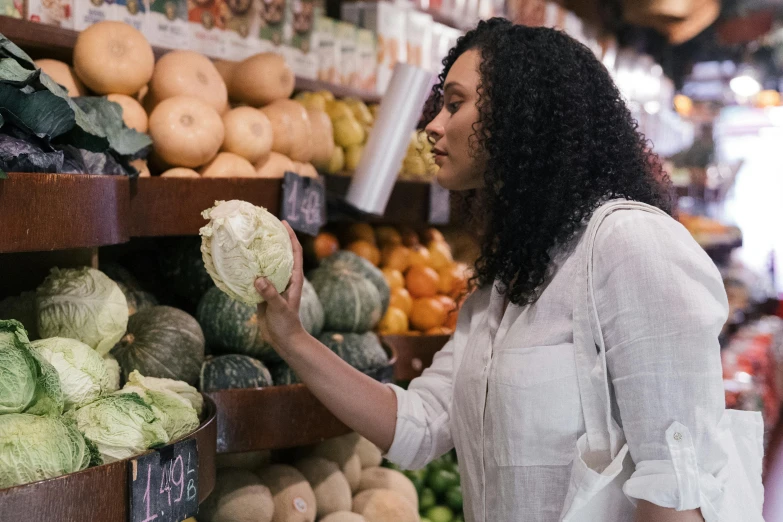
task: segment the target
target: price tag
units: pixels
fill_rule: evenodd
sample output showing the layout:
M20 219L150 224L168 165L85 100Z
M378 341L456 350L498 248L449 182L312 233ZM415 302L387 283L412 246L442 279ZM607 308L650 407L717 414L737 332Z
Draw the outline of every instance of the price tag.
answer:
M283 187L283 217L294 230L315 236L326 221L326 208L325 189L322 180L307 177L303 177L291 172L285 172Z
M198 510L198 453L195 439L189 439L160 449L152 453L133 459L129 462L130 504L130 522L179 522L195 515Z
M429 223L437 225L444 225L449 223L451 206L450 203L450 194L448 190L440 186L437 182L433 180L430 186L429 199Z

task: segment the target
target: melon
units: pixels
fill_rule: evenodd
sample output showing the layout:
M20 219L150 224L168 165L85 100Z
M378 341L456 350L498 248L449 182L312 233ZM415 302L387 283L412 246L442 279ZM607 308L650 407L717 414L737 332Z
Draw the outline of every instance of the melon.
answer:
M199 379L201 392L208 393L225 389L258 388L272 386L272 378L270 372L261 361L244 355L230 354L212 358L204 362Z
M186 50L175 50L167 53L159 59L154 68L149 94L152 98L153 106L169 98L177 96L188 96L199 99L207 104L220 114L224 111L228 103L227 88L225 82L213 63L205 56L195 52Z
M396 491L404 497L414 508L418 509L419 503L417 490L411 480L402 473L396 470L380 467L373 467L362 470L359 492L374 489L388 489Z
M256 177L256 172L252 164L246 159L239 155L228 152L220 152L208 163L201 168L199 172L203 178L225 178Z
M204 337L198 322L186 312L167 306L152 306L136 313L129 318L127 332L111 351L119 363L126 381L131 372L135 370L148 377L161 377L184 381L194 386L198 381L201 368L204 361Z
M377 446L367 439L363 437L360 437L356 447L356 453L359 457L361 461L363 470L369 468L377 467L381 465L383 461L382 451Z
M119 94L134 95L153 78L154 56L152 48L142 33L130 25L114 21L104 21L93 25L78 34L73 51L74 70L83 83L93 91L99 94Z
M303 475L295 467L277 464L262 469L257 472L262 483L268 487L272 494L274 502L274 513L273 522L314 522L317 512L315 495L312 488Z
M250 162L255 163L267 158L271 150L273 138L272 125L264 113L251 107L238 107L227 112L223 117L223 121L225 132L224 140L221 150L240 155Z
M321 519L320 518L320 522L367 522L365 518L359 514L348 511L339 511L331 514Z
M284 177L285 172L294 172L295 168L294 164L289 158L282 154L275 152L271 152L266 160L256 164L256 177L276 179Z
M352 495L351 488L345 476L335 462L319 457L310 457L298 461L294 465L307 480L313 489L316 498L317 514L319 518L334 512L351 510L352 504Z
M367 278L347 269L323 265L309 274L310 281L315 289L324 309L325 319L324 325L327 330L341 332L366 332L373 329L382 317L382 303L378 288Z
M227 60L214 60L213 63L216 69L225 82L227 89L230 85L232 76L235 68L238 64L238 62Z
M149 131L155 151L163 161L170 165L194 168L205 164L216 156L224 139L224 129L221 117L213 107L196 98L185 96L175 96L165 100L156 106L149 118Z
M355 451L358 441L358 434L352 433L346 435L326 440L310 448L304 450L304 455L308 457L321 457L336 463L348 481L352 492L357 491L361 481L361 462Z
M333 128L331 120L325 111L311 109L307 111L311 126L312 140L312 156L311 161L316 167L323 170L327 170L332 157L335 145L333 134Z
M387 281L382 271L367 260L350 251L342 250L330 256L322 261L322 266L330 267L334 269L345 269L357 273L370 280L377 289L380 297L382 308L382 316L389 304L391 291Z
M261 482L257 475L248 470L240 469L225 468L217 470L214 490L207 499L199 508L198 520L208 522L272 522L275 509L274 501L270 489Z
M371 489L359 493L353 500L353 511L362 515L369 522L419 522L420 518L418 513L418 509L410 505L409 501L399 493L395 491L387 489Z
M271 460L271 452L268 450L259 450L257 451L252 451L236 453L220 453L215 456L216 468L237 468L249 470L255 470L270 464Z
M346 333L324 332L317 338L328 348L353 367L364 372L378 369L389 364L388 357L376 334L372 332L360 333Z
M268 117L273 129L273 137L272 150L281 153L298 162L309 162L312 157L312 131L307 111L301 104L289 99L279 99L260 109Z
M147 114L139 102L135 99L127 95L121 94L109 94L107 97L108 100L118 104L122 110L122 117L123 121L127 127L142 133L146 133L148 129L148 119Z
M283 57L274 53L261 53L250 57L236 65L231 73L231 81L229 85L229 92L232 99L256 107L264 106L278 99L287 99L292 95L295 85L295 76Z
M81 80L77 77L73 69L65 63L57 60L49 59L41 59L34 62L35 66L39 68L56 82L67 90L69 96L73 97L86 96L86 90L84 85Z
M167 170L161 174L161 177L167 177L172 178L177 177L198 178L202 177L195 170L188 168L180 167L176 167Z

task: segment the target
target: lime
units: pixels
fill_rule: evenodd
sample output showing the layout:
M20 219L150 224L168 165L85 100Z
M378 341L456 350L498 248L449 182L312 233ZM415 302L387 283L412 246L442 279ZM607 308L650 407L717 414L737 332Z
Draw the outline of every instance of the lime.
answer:
M425 486L427 473L426 468L421 470L408 470L404 472L406 476L413 484L419 494L421 494L422 490Z
M449 470L442 469L430 474L427 485L438 495L443 495L451 488L460 484L460 480L459 475Z
M454 515L452 511L448 507L444 506L436 506L426 511L426 518L430 519L433 522L452 522Z
M463 508L463 498L461 489L462 488L458 485L449 489L446 493L445 498L445 502L447 506L456 512L461 512Z
M419 508L421 512L423 512L433 507L437 504L436 496L433 490L429 488L424 488L421 493L419 499Z
M420 520L420 522L431 522L430 520L425 517L421 517Z

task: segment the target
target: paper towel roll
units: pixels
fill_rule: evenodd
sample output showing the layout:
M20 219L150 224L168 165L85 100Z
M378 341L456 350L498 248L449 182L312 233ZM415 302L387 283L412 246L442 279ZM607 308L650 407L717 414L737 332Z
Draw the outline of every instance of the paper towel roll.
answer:
M395 67L389 85L380 105L377 117L348 191L346 201L358 209L371 214L383 215L387 203L406 153L412 131L415 129L431 89L433 77L431 72L411 65L398 63Z

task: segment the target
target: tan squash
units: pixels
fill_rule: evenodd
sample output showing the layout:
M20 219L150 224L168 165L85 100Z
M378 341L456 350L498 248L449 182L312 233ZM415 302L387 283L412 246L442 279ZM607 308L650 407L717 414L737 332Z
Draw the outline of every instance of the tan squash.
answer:
M130 162L130 165L137 169L139 172L139 177L151 177L150 170L148 166L147 160L141 159L137 159Z
M261 109L271 122L273 133L273 139L272 150L281 153L298 162L309 162L312 157L312 130L307 112L301 104L289 99L281 99L273 102Z
M200 178L199 173L194 170L189 168L180 167L177 167L167 170L161 174L161 177L174 178L178 177L195 178ZM233 467L231 466L225 466L228 467Z
M127 95L121 94L108 94L107 99L118 104L122 109L122 119L126 126L142 133L146 133L148 129L148 116L141 104L133 98Z
M229 111L223 115L223 120L225 131L224 141L221 150L238 154L252 163L258 162L269 156L273 140L273 132L271 123L265 114L257 109L250 107L239 107Z
M331 514L321 519L320 518L320 522L367 522L365 518L358 514L352 512L346 511L339 511Z
M75 73L73 69L65 63L57 60L47 59L35 60L34 64L50 77L57 83L65 88L71 97L83 96L87 93L85 86Z
M316 515L316 499L312 488L303 475L295 467L284 465L272 465L258 471L258 475L262 483L270 489L274 502L274 514L272 522L314 522Z
M203 178L213 178L217 177L226 178L251 177L256 177L256 172L252 164L239 155L228 152L221 152L211 161L198 170Z
M417 507L413 507L405 497L395 491L386 489L372 489L361 492L353 498L353 512L360 514L369 522L419 522L420 519Z
M315 110L307 110L311 128L312 140L312 156L311 161L316 167L323 170L327 170L332 157L335 144L332 122L328 115L325 111Z
M364 469L362 472L360 485L358 490L359 492L373 489L388 489L396 491L409 501L412 507L418 509L418 494L416 488L409 478L399 471L378 466Z
M261 53L250 57L241 62L234 68L229 87L229 92L232 99L256 107L264 106L276 100L289 98L293 93L295 85L295 76L283 57L273 53Z
M302 163L300 167L299 174L302 176L317 179L319 176L318 172L314 166L310 163Z
M216 69L223 79L227 87L230 85L231 78L234 70L238 64L238 62L226 60L216 60L213 62Z
M83 83L93 91L99 94L109 94L113 93L131 95L135 94L151 79L154 67L154 56L152 48L142 33L130 25L121 22L105 21L91 26L78 34L73 53L74 70Z
M295 172L295 165L289 158L281 154L274 152L270 152L269 156L266 160L256 164L256 176L262 178L270 178L274 179L279 178L283 178L286 171Z
M312 487L316 498L317 514L319 518L334 512L345 511L350 511L352 504L352 498L351 489L346 478L340 470L337 464L324 458L314 457L300 460L293 465L305 477Z
M150 85L150 94L154 105L174 96L190 96L203 100L221 114L226 108L228 103L227 87L224 80L210 59L196 52L183 50L177 50L165 54L155 65L154 71Z
M149 133L153 141L154 150L161 160L170 166L197 167L205 164L215 157L223 141L224 131L222 119L215 109L201 100L186 96L176 96L165 100L158 105L152 113L149 120Z

